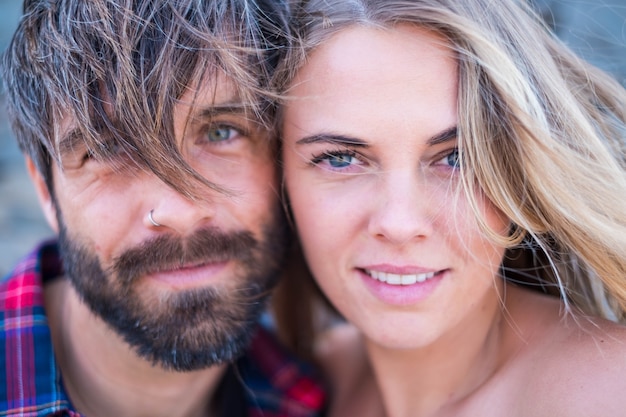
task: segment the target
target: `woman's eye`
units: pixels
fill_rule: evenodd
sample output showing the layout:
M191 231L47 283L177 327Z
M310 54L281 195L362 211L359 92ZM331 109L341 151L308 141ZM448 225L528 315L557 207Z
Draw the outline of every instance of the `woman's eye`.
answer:
M354 152L340 151L342 152L325 152L313 158L312 163L319 166L325 167L332 170L342 170L360 165L362 165L362 161L357 156Z
M444 156L440 161L440 162L453 168L457 168L459 167L461 162L460 160L460 156L458 148L454 148L451 152Z
M222 126L217 126L209 129L207 133L207 139L211 142L221 142L226 141L232 139L240 133L234 128L229 126L221 125Z
M334 168L344 168L351 165L355 162L356 158L351 155L344 154L340 155L329 155L326 159L329 165Z

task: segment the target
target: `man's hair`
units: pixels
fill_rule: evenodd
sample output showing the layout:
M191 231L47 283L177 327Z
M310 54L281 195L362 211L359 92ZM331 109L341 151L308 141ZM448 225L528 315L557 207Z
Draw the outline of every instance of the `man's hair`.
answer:
M182 158L173 132L173 110L183 93L201 83L217 82L217 74L224 74L235 89L242 105L258 123L268 123L272 115L271 106L266 94L266 85L275 63L276 53L285 37L285 12L280 0L25 0L23 8L24 14L3 59L3 74L8 96L8 115L22 151L33 160L52 192L51 163L62 163L63 147L69 131L83 143L90 154L100 158L109 158L121 152L128 156L125 160L153 172L166 183L190 198L197 196L197 182L216 188L197 174Z

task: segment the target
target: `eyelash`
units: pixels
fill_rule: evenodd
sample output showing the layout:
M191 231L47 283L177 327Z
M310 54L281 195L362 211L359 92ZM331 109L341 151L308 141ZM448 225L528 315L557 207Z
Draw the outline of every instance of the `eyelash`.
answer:
M121 147L118 143L112 142L106 142L102 146L107 148L107 154L112 157L115 158L122 155ZM87 150L84 154L82 158L82 162L85 163L90 160L94 160L101 161L102 159L102 155L97 155L91 150Z
M316 155L312 156L310 161L311 165L318 166L322 166L324 169L332 171L343 172L347 171L348 169L357 165L363 165L362 156L355 151L347 149L342 150L333 150L325 151ZM350 163L345 167L333 167L329 161L331 158L342 159L348 158L352 158L356 159L359 163Z
M441 161L450 157L451 155L456 153L456 161L454 165L448 165L449 168L456 169L460 168L461 164L461 158L459 150L456 146L455 148L449 150L439 156L436 160L437 162Z
M356 166L363 165L364 157L355 151L348 149L344 149L340 150L327 150L311 157L310 165L319 166L327 170L340 172L344 172ZM444 165L450 169L459 169L461 165L459 149L455 147L444 152L438 155L435 160L435 165ZM347 162L347 165L340 167L331 165L330 159L335 158L338 160L344 160L350 158L356 159L356 161ZM449 164L448 158L454 154L456 154L456 161L453 165Z
M212 145L223 145L232 142L238 138L243 137L248 135L245 130L237 126L227 123L209 123L202 131L202 136L206 142ZM230 135L226 139L220 140L210 140L209 136L213 131L217 131L220 130L229 130Z

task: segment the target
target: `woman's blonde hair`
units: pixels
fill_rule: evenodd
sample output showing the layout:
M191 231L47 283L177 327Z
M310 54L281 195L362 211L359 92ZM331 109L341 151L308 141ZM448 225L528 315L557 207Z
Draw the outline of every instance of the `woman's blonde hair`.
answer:
M568 311L572 308L616 321L626 320L626 151L626 90L612 78L581 60L556 39L529 7L513 0L311 0L292 5L292 28L297 37L296 43L282 60L274 76L276 88L288 99L290 83L313 50L342 29L357 25L386 28L401 24L412 24L443 35L457 57L459 72L458 112L459 149L461 153L463 188L482 228L492 239L508 248L502 267L503 278L536 286L561 296ZM505 238L487 228L478 211L477 189L511 220L511 233Z

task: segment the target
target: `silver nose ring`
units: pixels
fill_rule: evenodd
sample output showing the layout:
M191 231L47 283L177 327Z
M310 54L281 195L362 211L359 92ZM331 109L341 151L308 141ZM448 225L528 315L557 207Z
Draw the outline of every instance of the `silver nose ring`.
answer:
M154 209L153 209L149 211L148 215L148 219L152 225L154 225L155 227L159 227L162 225L160 224L154 220L153 215Z

